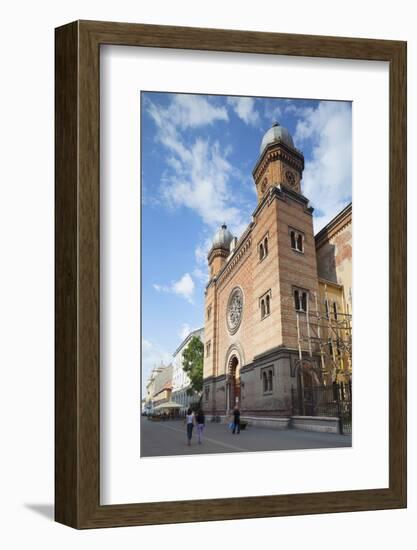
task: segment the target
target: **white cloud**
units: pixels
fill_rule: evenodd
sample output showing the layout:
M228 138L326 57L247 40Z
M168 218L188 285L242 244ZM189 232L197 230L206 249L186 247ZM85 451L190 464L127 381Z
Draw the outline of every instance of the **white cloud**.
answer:
M161 189L161 196L165 205L172 208L186 207L197 213L205 224L213 230L225 222L232 228L242 225L242 221L246 216L231 189L231 178L238 178L239 172L228 160L230 150L221 148L218 141L211 142L207 137L199 137L193 140L185 139L182 132L186 128L210 124L217 120L227 120L227 110L223 107L217 107L201 96L185 95L175 95L167 107L156 106L151 100L147 100L147 110L157 126L156 139L167 149L168 155L166 159L167 167L163 175Z
M189 273L185 273L181 279L172 285L172 290L174 293L179 295L191 302L193 296L195 285L193 280Z
M248 97L230 97L227 101L229 105L231 105L237 116L247 124L256 126L260 120L259 113L255 109L255 99Z
M172 354L169 353L163 350L156 344L148 340L143 338L141 347L142 365L142 396L146 395L146 382L153 368L160 365L162 363L166 365L170 364L172 360Z
M241 214L239 208L230 205L234 203L229 184L233 169L225 154L221 149L218 142L210 144L208 140L197 138L187 151L187 154L182 157L181 169L169 174L165 181L162 191L163 195L170 205L176 207L184 206L196 212L201 218L204 223L214 228L224 222L232 225L240 222Z
M195 250L195 256L197 263L201 266L206 266L207 264L207 258L212 242L212 237L211 239L210 237L205 239L202 243L198 244Z
M179 332L178 331L178 336L183 340L191 333L193 329L186 323L183 323Z
M201 269L200 267L196 267L193 271L193 274L196 279L203 283L207 283L209 279L208 269ZM207 264L207 259L206 261L206 266Z
M187 128L195 128L199 126L208 125L212 124L216 121L221 120L227 121L228 117L227 108L216 106L203 96L187 94L172 94L171 101L167 108L157 108L150 100L148 104L148 109L158 126L164 121L168 119L174 126L183 130Z
M154 283L153 288L158 292L162 292L176 294L184 298L191 303L193 303L193 297L195 286L195 284L190 274L186 272L178 281L174 281L169 285L161 285Z
M170 292L170 287L162 285L156 284L154 282L153 287L154 289L159 292Z
M352 158L352 146L351 113L350 105L340 102L321 102L317 108L305 109L303 118L298 121L294 138L297 145L300 149L310 144L312 153L310 161L306 163L302 183L303 194L311 199L312 205L319 211L319 215L314 218L315 231L318 231L332 218L351 200Z

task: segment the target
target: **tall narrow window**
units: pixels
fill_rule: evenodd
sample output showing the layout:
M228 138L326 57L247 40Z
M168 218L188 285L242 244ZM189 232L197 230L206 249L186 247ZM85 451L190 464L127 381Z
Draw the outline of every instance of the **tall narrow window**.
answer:
M296 310L302 312L307 312L308 306L308 291L307 291L300 289L294 289L293 293L294 299L294 305Z
M325 299L325 313L326 319L329 319L329 303L327 299Z
M259 303L261 311L261 320L270 314L271 298L271 290L268 290L266 293L259 298Z
M304 234L300 231L290 228L289 227L290 242L291 248L296 251L299 252L303 253L304 252L303 248L304 244Z
M301 309L306 312L307 310L307 293L305 292L302 293L301 305Z
M336 321L338 317L337 308L337 303L335 302L333 302L333 305L334 317Z
M268 391L272 391L273 389L273 374L272 370L269 370L268 373Z
M300 303L299 292L300 291L296 290L294 292L294 302L295 308L296 310L300 310Z
M265 257L268 253L268 238L266 237L264 241L264 249Z
M268 382L267 373L264 371L262 375L263 385L263 391L265 394L268 390Z
M259 249L260 260L262 260L264 257L264 247L262 243L261 242Z

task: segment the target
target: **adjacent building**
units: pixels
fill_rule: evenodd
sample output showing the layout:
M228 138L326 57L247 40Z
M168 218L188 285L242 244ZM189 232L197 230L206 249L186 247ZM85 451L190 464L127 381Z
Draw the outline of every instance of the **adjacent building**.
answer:
M195 394L189 395L188 391L190 386L190 381L188 376L183 369L183 356L184 352L192 338L195 337L199 338L204 343L204 328L199 328L189 333L185 339L180 344L173 354L173 364L172 387L172 400L181 405L181 413L187 410L189 406L196 404L200 399L200 394Z
M162 363L153 369L149 377L146 385L147 395L145 399L145 412L148 414L152 413L155 408L165 402L169 402L171 397L172 387L172 379L173 365L165 365Z

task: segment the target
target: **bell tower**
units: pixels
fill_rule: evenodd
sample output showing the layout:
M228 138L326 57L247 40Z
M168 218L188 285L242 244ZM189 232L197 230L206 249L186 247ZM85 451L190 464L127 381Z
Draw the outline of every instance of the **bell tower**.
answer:
M225 264L226 260L230 253L230 246L233 239L232 233L227 229L227 225L224 223L214 236L211 248L208 255L208 260L210 271L210 278L218 274L218 273Z
M301 180L304 167L304 155L294 145L292 137L287 129L276 122L272 126L263 137L260 149L260 156L253 171L253 176L257 191L258 197L258 201L261 201L270 187L278 186L283 186L301 194Z

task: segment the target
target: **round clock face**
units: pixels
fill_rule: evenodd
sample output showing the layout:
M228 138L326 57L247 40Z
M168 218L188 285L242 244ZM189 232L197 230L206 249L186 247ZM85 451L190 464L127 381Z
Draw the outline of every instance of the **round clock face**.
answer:
M226 315L227 319L227 325L230 333L233 334L237 331L240 325L242 317L243 305L243 294L241 289L237 287L231 293L228 303Z
M294 173L288 170L285 174L286 180L291 186L294 186L295 184L295 177Z

